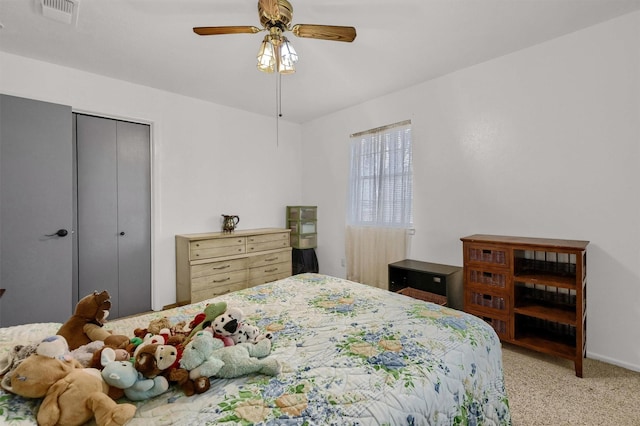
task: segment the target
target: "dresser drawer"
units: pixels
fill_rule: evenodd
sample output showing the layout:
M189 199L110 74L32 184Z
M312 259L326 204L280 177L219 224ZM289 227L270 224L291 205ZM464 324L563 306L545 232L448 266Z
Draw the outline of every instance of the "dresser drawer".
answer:
M289 263L289 268L279 268L277 272L273 273L257 274L251 279L250 279L248 284L250 288L257 285L263 284L285 278L291 276L291 267Z
M464 257L468 264L476 264L491 265L497 267L506 268L510 268L510 263L509 248L491 245L475 244L465 244L464 247L465 252Z
M283 233L261 234L263 235L248 236L246 246L247 253L251 253L256 252L274 249L288 247L290 246L289 239L289 232L281 232Z
M229 238L220 238L205 240L192 241L190 244L190 260L206 259L216 257L242 254L246 252L246 237L231 237Z
M191 275L192 279L211 275L234 272L235 271L247 269L248 259L246 258L241 258L239 259L235 259L223 261L194 265L191 268Z
M291 275L292 263L290 259L286 261L279 263L274 263L267 265L263 265L258 267L254 267L249 269L249 281L250 283L259 278L264 276L277 275L285 272Z
M261 255L252 256L248 258L248 267L252 268L256 267L260 267L273 264L291 261L291 249L287 248L288 249L273 252Z
M192 279L192 292L196 292L204 289L224 286L228 286L233 284L240 283L246 284L247 278L247 269L243 270L204 276Z
M243 280L243 282L232 284L226 286L205 288L196 291L194 290L191 295L191 303L195 303L204 300L230 293L231 292L241 290L246 288L246 284Z

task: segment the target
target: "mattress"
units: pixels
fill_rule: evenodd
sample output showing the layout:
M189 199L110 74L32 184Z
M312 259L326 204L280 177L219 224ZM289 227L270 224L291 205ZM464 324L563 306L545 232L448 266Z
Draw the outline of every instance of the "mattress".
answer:
M166 317L173 323L191 321L211 301L224 301L243 310L247 320L273 335L271 356L282 364L282 372L276 377L254 374L231 379L211 378L211 389L204 393L188 397L177 387L172 387L165 393L154 398L136 403L137 412L128 425L320 425L511 425L510 414L503 376L501 344L494 330L481 319L460 311L342 279L318 274L302 274L194 304L108 322L105 327L118 334L132 335L134 328L146 328L151 320ZM35 342L56 332L60 324L46 323L0 328L0 358L14 345ZM39 402L0 391L0 423L33 425Z

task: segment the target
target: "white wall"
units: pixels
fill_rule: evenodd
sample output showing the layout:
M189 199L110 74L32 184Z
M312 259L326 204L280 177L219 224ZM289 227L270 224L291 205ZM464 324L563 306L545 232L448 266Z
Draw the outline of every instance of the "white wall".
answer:
M280 121L279 140L275 138L275 119L108 78L0 52L0 93L69 105L76 111L149 123L152 127L153 160L152 265L153 310L175 302L175 259L174 234L217 231L221 230L221 214L234 214L240 217L239 229L285 226L285 205L299 204L301 195L300 170L300 125Z
M303 125L303 158L313 158L303 170L303 203L318 205L319 246L317 250L321 272L344 277L344 233L349 134L411 118L414 130L415 228L410 258L462 266L461 236L478 233L590 240L588 260L587 355L640 371L640 277L639 273L640 235L640 11L527 49L523 50L321 118Z
M410 118L414 127L415 211L416 233L411 246L411 258L458 265L463 264L460 237L474 233L488 233L590 240L589 257L587 356L640 370L640 289L639 262L640 172L639 161L640 123L640 13L634 13L537 46L490 61L299 126L284 122L280 123L280 142L276 145L274 119L0 52L0 93L71 105L77 111L146 122L152 124L153 162L153 309L175 302L174 234L217 230L221 213L240 215L240 229L284 225L284 205L301 203L319 206L319 245L317 250L321 272L343 277L345 200L348 169L348 134Z

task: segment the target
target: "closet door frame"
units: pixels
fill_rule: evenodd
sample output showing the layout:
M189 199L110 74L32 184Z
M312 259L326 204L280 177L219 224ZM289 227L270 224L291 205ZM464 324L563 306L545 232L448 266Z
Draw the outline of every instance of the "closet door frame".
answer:
M78 139L74 140L78 173L75 206L78 233L74 252L74 282L75 300L80 300L88 291L108 289L112 296L112 307L111 318L129 315L151 309L153 304L153 158L152 124L143 122L74 110L74 125L80 119L82 126L75 126L79 133L89 122L101 132L108 128L105 138L118 138L118 132L125 134L128 127L147 130L142 140L134 141L132 146L117 143L113 146L100 146L101 141L93 141L95 151L91 154L94 158L87 163L86 145L78 145ZM119 177L131 175L145 181L140 184L146 188L146 203L144 207L130 195L121 200L117 193L126 194L130 189L118 181ZM140 226L140 217L135 217L127 221L123 220L127 205L131 206L132 200L134 208L143 209L146 222L143 226L142 239L139 231L135 231L131 226ZM130 257L141 249L147 254L140 262L148 268L142 273L136 272L136 264ZM144 161L146 167L142 173L128 161L117 160L124 153L124 159L129 157L136 161ZM102 202L107 210L106 216L87 227L88 220L99 214ZM86 176L87 168L91 172L109 171L103 182L100 176ZM104 200L98 193L87 196L87 191L94 189L99 192L104 191ZM148 286L136 286L140 281L148 281ZM82 195L91 202L83 204ZM104 225L104 230L96 229ZM144 148L141 153L140 142ZM140 190L139 185L133 191ZM82 252L88 249L92 252ZM94 235L87 239L87 235Z

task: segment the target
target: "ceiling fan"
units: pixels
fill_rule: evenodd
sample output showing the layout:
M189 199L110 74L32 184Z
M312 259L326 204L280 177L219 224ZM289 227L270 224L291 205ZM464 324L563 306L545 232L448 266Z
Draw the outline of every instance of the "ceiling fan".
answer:
M341 26L306 24L297 24L292 26L293 7L288 0L258 0L258 9L260 21L263 28L252 26L227 26L205 27L194 27L193 31L197 34L203 36L228 34L257 33L263 31L269 31L264 38L258 54L258 69L265 72L272 72L276 71L282 74L295 73L295 64L298 60L298 56L287 38L283 34L288 30L298 37L320 39L333 41L352 42L356 37L356 28L348 26Z

